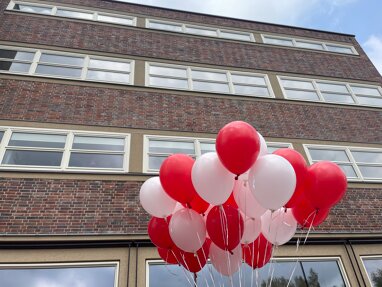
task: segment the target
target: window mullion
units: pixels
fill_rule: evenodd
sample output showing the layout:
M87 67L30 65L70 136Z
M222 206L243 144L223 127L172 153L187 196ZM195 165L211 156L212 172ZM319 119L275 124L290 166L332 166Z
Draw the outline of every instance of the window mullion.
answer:
M346 83L346 87L349 92L355 103L359 105L359 102L357 97L351 88L350 84Z
M187 72L188 88L189 90L193 90L192 74L192 71L190 67L187 67Z
M61 169L67 169L69 165L69 163L71 152L71 148L73 144L74 137L74 133L73 132L69 132L67 135L66 141L64 149L62 161L61 165Z
M98 21L98 13L96 10L93 14L93 19L94 21Z
M4 134L0 144L0 165L2 164L3 158L5 154L6 148L7 147L12 134L12 130L9 128L4 131Z
M81 76L81 80L86 80L87 73L88 71L88 67L90 62L90 58L87 54L84 59L84 63L82 69Z
M348 148L345 149L345 150L352 164L359 179L364 180L363 176L354 158L350 149Z
M233 94L235 94L235 90L231 75L231 73L232 72L228 71L226 73L228 81L230 93Z
M7 6L6 10L13 10L16 3L14 1L10 1L9 5Z
M32 61L31 66L29 72L30 75L34 75L36 71L38 63L40 59L42 52L41 54L41 50L37 50L35 53L33 60L33 63Z
M320 100L320 101L325 102L325 100L322 95L320 90L315 80L313 80L311 81L318 96Z
M57 11L57 6L53 6L52 8L51 15L56 15Z
M201 156L201 147L200 140L196 139L195 138L194 143L195 154L197 158Z

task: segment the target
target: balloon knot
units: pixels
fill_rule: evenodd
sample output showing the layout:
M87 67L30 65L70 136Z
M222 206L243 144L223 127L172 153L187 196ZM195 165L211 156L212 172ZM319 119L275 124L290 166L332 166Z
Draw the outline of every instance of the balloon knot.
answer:
M235 178L235 180L238 180L239 176L240 175L236 175Z
M232 255L233 255L233 251L232 250L228 250L228 252Z
M202 213L203 218L205 215L205 213Z
M187 208L191 209L192 208L190 203L186 203Z

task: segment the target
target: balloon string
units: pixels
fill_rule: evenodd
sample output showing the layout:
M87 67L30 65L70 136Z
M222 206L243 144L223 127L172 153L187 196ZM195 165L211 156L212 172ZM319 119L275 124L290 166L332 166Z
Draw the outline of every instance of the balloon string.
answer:
M182 267L181 269L183 272L187 280L191 287L193 287L197 284L196 283L192 277L193 284L191 281L188 274L186 272L184 268ZM182 261L186 266L187 270L189 268L186 261L184 256L181 255L183 254L179 254L183 260ZM179 265L181 265L180 262L174 252L171 250Z
M276 251L278 247L276 244L274 247L273 245L272 252L272 257L270 265L271 265L269 270L271 270L271 279L270 277L269 287L271 287L273 279L275 268L274 260L273 257L274 252L275 254L275 249Z
M304 241L304 246L307 240L313 225L314 220L317 214L317 210L313 212L308 218L312 215L313 215L313 217L307 233Z
M289 286L291 282L295 271L299 261L299 256L297 256L298 254L300 242L300 238L298 238L296 244L296 248L295 253L296 251L296 256L297 258L293 268L289 279L286 287L290 287Z
M203 269L203 267L201 263L198 255L196 251L194 254L194 255L197 259L197 261L201 270ZM209 285L206 277L204 275L204 279L206 283L206 286L208 287ZM197 278L197 274L195 273L194 272L194 277ZM201 250L202 249L204 255L204 251L202 246ZM204 258L206 258L205 256Z

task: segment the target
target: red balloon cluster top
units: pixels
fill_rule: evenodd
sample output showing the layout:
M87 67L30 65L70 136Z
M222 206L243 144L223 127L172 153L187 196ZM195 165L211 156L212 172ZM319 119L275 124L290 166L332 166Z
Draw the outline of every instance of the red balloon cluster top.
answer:
M219 131L216 141L216 153L205 153L196 160L185 154L175 154L168 157L161 166L159 176L148 179L141 187L140 200L144 209L153 216L148 225L148 233L152 241L158 248L159 255L170 264L179 264L191 272L197 272L203 268L209 258L217 271L226 276L230 276L238 270L243 261L254 268L260 268L268 262L272 255L273 245L282 245L294 236L298 224L303 228L309 229L322 223L328 215L331 207L338 203L345 194L347 186L346 176L340 167L332 162L324 161L318 162L308 167L303 156L293 149L279 149L272 154L268 154L265 140L252 126L244 122L236 121L228 124Z

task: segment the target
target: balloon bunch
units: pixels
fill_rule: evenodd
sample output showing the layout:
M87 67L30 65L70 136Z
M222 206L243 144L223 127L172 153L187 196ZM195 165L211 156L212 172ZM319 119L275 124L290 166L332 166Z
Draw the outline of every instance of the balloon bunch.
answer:
M329 214L330 208L340 201L346 192L347 184L346 177L341 168L331 162L322 161L308 167L302 155L291 149L280 149L268 155L266 141L252 126L245 122L237 121L228 124L221 129L216 140L216 153L205 153L196 160L184 154L175 154L168 157L161 166L159 176L148 179L142 186L140 192L140 200L144 209L153 216L148 225L148 233L151 240L158 248L159 255L169 264L179 264L188 270L195 273L201 270L209 258L217 271L226 276L230 276L239 269L243 261L253 268L261 268L271 259L273 246L285 244L294 236L298 223L304 229L321 224Z

